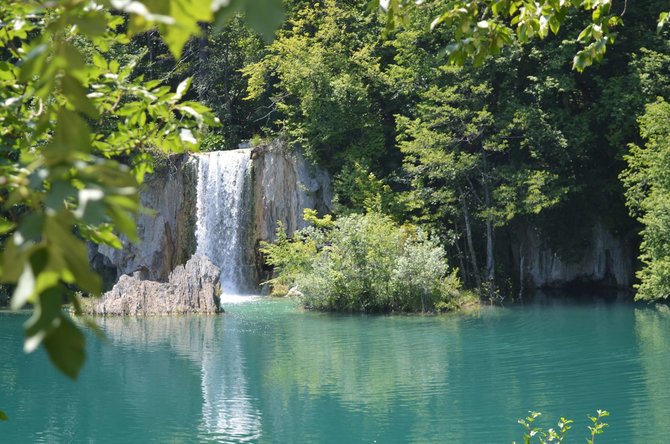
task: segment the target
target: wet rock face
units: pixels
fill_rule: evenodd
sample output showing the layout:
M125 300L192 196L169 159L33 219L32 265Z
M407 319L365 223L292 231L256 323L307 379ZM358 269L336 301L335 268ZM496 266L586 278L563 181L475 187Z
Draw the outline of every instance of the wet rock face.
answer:
M220 271L206 256L195 255L184 265L178 265L170 274L167 282L160 282L142 279L141 272L130 275L122 275L112 290L102 295L100 299L87 300L84 309L87 313L97 315L123 315L142 316L176 314L199 313L203 314L220 312L220 290L219 281Z
M255 148L252 155L253 165L255 228L257 240L274 241L277 224L280 220L289 234L308 225L303 218L303 212L305 208L315 209L321 214L329 213L331 209L332 193L329 175L326 171L311 164L305 159L300 150L287 149L279 140L273 143Z
M166 165L150 176L140 190L140 204L149 211L139 215L137 219L137 229L140 242L135 245L123 238L124 248L119 250L102 245L90 245L89 256L92 264L97 271L105 276L105 281L111 286L121 275L134 273L140 271L143 278L159 281L167 281L169 275L176 265L183 264L195 251L195 177L196 165L188 156L176 156L169 159Z

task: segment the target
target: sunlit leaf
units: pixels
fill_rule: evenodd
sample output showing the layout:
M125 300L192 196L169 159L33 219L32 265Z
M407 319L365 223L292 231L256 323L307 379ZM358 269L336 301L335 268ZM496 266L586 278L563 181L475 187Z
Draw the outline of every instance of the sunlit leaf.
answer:
M16 226L16 224L7 220L6 218L0 217L0 235L6 234L7 233L13 230Z
M29 263L23 267L23 271L20 276L11 300L11 309L16 310L23 308L33 297L35 293L35 276L32 268Z
M192 81L192 77L188 77L179 84L174 95L172 97L170 101L173 103L176 103L181 100L184 95L188 90L190 86Z

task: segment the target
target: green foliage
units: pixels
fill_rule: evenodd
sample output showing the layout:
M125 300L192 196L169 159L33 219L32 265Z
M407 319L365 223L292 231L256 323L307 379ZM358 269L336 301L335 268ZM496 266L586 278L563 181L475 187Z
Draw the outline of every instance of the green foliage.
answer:
M597 410L596 416L588 416L592 423L588 428L591 433L590 439L587 439L587 444L595 444L595 436L604 433L604 429L609 426L607 423L603 423L601 420L609 415L608 411L601 410Z
M266 263L274 268L274 274L276 277L269 281L273 288L282 287L287 287L293 283L299 275L310 268L312 260L317 254L317 245L315 239L309 236L309 231L295 233L293 237L288 236L281 222L279 221L274 244L262 241L260 251L264 255Z
M267 256L267 263L276 267L275 272L277 276L273 282L296 287L303 294L302 301L307 308L328 311L399 312L430 311L455 307L448 303L459 295L459 282L455 271L449 271L443 249L421 231L411 226L397 226L389 217L373 212L364 215L354 214L339 218L333 223L321 220L320 227L312 227L299 231L290 239L279 228L277 241L273 245L265 244L263 251Z
M504 83L492 84L489 73L506 75L508 67L491 66L479 69L437 66L433 83L420 93L415 107L406 115L397 115L398 146L404 157L403 168L411 181L407 199L408 207L418 222L428 223L445 237L452 237L448 230L455 230L456 239L467 239L467 246L459 250L469 257L471 281L478 286L480 272L476 257L481 247L474 245L476 238L486 240L485 254L487 266L487 280L494 281L494 229L507 226L514 219L538 214L561 201L571 187L561 173L566 141L541 108L534 104L519 103ZM405 61L397 57L398 65L405 65ZM491 292L495 283L489 282Z
M263 35L267 40L271 40L274 30L282 23L284 16L279 0L264 0L260 3L243 0L234 0L227 2L212 0L145 0L141 1L109 0L104 2L108 4L113 8L129 15L128 29L129 34L133 35L151 29L157 29L174 57L179 58L185 45L191 37L200 33L202 23L215 23L216 28L222 28L239 14L244 14L246 22L255 30ZM85 25L90 29L94 28L94 23L84 20L79 23Z
M499 55L505 47L527 44L535 39L544 39L551 34L557 35L561 29L570 22L585 23L574 39L581 47L573 57L572 68L580 72L595 63L602 61L608 47L613 44L617 36L617 29L623 25L623 17L626 11L626 4L620 9L614 8L611 0L578 0L537 2L529 0L514 1L508 0L488 0L468 2L453 0L426 2L417 2L410 0L391 0L385 10L388 31L407 24L411 15L437 4L440 11L430 25L431 29L440 26L447 26L454 35L453 42L443 48L452 64L463 65L470 59L475 66L481 66L488 57ZM655 10L655 16L659 17L657 26L659 33L668 19L668 13ZM373 0L370 6L379 7L379 0Z
M534 426L534 422L542 414L539 412L531 412L527 418L518 420L518 423L522 425L526 431L523 438L523 444L530 444L536 437L538 444L558 443L562 443L566 437L567 433L572 427L571 425L574 421L561 417L557 424L557 429L551 428L547 430ZM588 416L593 425L587 427L592 436L586 440L588 444L595 444L595 436L603 433L608 424L601 421L609 415L609 411L597 410L596 416Z
M187 46L188 54L184 55L181 65L183 71L194 77L194 93L200 102L210 107L223 124L208 136L211 149L236 149L243 140L251 139L254 134L262 132L264 127L268 125L267 116L269 103L265 94L255 100L245 100L248 79L242 74L242 68L252 63L258 62L265 53L265 46L261 37L246 26L242 17L234 17L225 26L218 30L210 29L206 36L193 42ZM170 71L164 70L166 76ZM180 70L175 66L175 72Z
M233 8L247 7L248 2L238 1L229 7L212 8L213 0L121 1L86 2L67 0L47 2L13 0L0 4L0 119L2 123L0 151L0 233L4 238L0 275L2 283L16 285L10 305L16 310L30 303L35 309L25 327L25 350L30 352L43 343L53 364L70 377L76 377L84 361L84 335L61 309L62 302L71 301L75 314L80 312L76 289L95 295L101 291L101 279L91 270L85 242L90 241L120 248L119 234L137 241L134 214L140 209L137 189L145 174L153 169L151 152L179 152L198 148L197 134L203 129L218 123L207 107L185 99L192 80L187 77L173 89L157 80L148 81L134 74L135 60L123 65L113 57L118 47L129 44L131 35L158 28L172 54L179 56L187 40L200 32L200 23L220 18ZM267 31L268 21L258 21L258 12L249 12L246 19ZM125 14L112 13L104 6L110 6ZM268 6L279 2L268 0Z
M373 95L383 81L378 54L381 43L379 23L374 15L367 14L358 7L333 0L326 0L322 2L306 4L291 16L287 28L278 33L278 38L267 48L267 54L261 61L244 67L243 72L248 78L248 99L254 99L268 93L268 86L272 87L270 112L278 129L289 135L291 142L303 147L308 157L337 171L345 160L367 161L379 158L384 146L381 111Z
M404 210L398 196L385 181L379 178L358 162L354 161L346 164L334 179L335 199L335 211L339 214L370 212L376 212L388 215L399 220Z
M626 188L626 198L632 215L636 216L643 227L641 234L642 238L640 258L644 267L636 273L640 281L637 287L637 298L649 301L667 299L670 295L670 201L668 197L670 193L670 104L659 98L655 103L648 105L645 113L640 119L641 134L646 142L644 146L631 145L629 154L625 158L629 166L620 176Z

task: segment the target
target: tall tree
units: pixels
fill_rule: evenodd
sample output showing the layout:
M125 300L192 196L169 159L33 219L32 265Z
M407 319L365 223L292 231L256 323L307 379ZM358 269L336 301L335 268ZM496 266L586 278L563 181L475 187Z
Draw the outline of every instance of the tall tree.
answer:
M633 215L637 217L643 227L641 234L642 238L640 259L643 265L637 274L640 282L637 286L637 298L648 301L667 300L670 295L670 197L670 133L670 104L660 97L656 102L647 106L645 114L640 118L641 134L645 141L643 146L633 145L626 159L628 166L621 176L626 188L627 201Z
M379 159L385 148L382 113L375 96L383 85L379 57L381 43L381 27L376 14L371 14L361 5L331 0L319 2L303 2L290 17L288 23L268 49L268 54L259 62L245 67L244 72L249 78L249 98L256 98L267 91L267 84L272 86L273 118L281 131L287 134L292 143L300 143L309 157L336 171L347 161L353 160L368 164Z

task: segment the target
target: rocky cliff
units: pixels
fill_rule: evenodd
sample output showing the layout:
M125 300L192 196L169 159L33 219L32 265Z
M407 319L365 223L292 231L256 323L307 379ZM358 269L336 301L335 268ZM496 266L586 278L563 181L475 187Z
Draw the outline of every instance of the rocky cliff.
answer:
M307 208L315 209L322 214L329 213L332 197L329 175L324 171L312 165L305 159L300 150L291 150L286 148L279 141L255 148L252 155L253 165L255 228L255 236L257 240L274 241L277 222L281 222L289 234L296 230L305 227L306 223L303 219L303 211Z
M530 227L520 233L516 246L512 248L517 276L522 275L527 287L536 288L556 288L568 286L590 286L606 288L631 289L634 277L635 252L630 241L616 237L600 224L593 226L591 238L584 247L581 256L574 258L564 258L545 244L536 230Z
M263 260L258 250L261 241L274 242L278 222L280 222L289 234L308 225L303 218L303 211L308 208L315 209L322 215L331 212L332 193L329 175L326 171L312 165L305 159L300 150L288 150L280 141L275 141L270 144L255 148L252 153L254 210L254 235L252 241L256 258L257 274L262 282L269 279L271 270L264 266Z
M108 287L119 279L121 275L137 273L144 279L164 282L175 267L186 262L195 251L195 237L194 232L196 212L196 163L188 155L172 156L153 174L149 176L140 191L140 203L146 210L139 215L137 221L137 230L140 243L134 244L123 238L125 248L118 250L102 245L90 245L89 255L95 269L103 274Z

